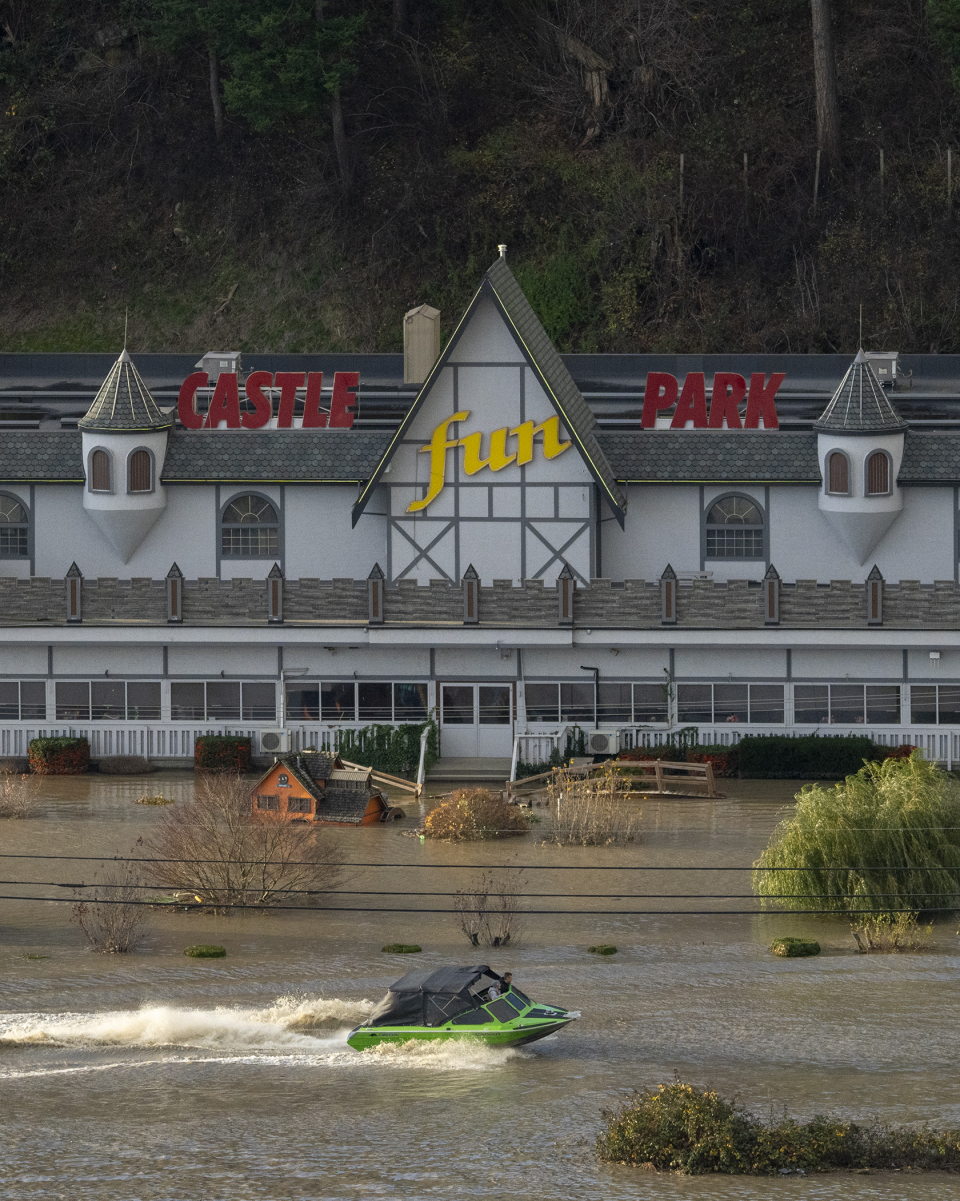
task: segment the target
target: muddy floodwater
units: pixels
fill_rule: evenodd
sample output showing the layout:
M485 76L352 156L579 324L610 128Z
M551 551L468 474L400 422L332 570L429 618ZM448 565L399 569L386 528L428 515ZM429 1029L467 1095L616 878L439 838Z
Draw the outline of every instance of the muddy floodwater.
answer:
M415 801L399 825L333 832L350 862L382 866L352 867L340 887L376 895L339 898L336 905L446 908L446 898L395 895L461 887L484 864L525 864L524 891L566 895L525 902L532 909L592 909L591 914L531 914L510 953L472 950L448 914L315 912L223 916L150 910L149 937L134 955L102 956L87 950L65 904L0 900L0 1197L111 1201L242 1201L249 1199L443 1199L812 1198L951 1199L960 1195L960 1179L938 1174L840 1174L800 1179L682 1178L601 1165L592 1154L602 1108L616 1105L631 1089L681 1077L738 1095L753 1109L960 1126L960 952L953 922L935 928L932 954L858 956L847 926L815 917L736 915L750 900L665 898L664 893L750 894L747 866L756 858L796 787L788 783L724 781L724 800L645 802L642 842L621 850L541 847L548 817L528 836L507 842L447 846L402 836L420 817ZM480 961L507 970L531 997L581 1010L583 1017L557 1036L517 1052L450 1044L351 1051L344 1038L393 980L412 967ZM143 792L189 797L193 777L162 773L142 780L92 777L45 781L36 817L0 823L2 854L124 855L151 832L164 810L134 804ZM4 858L1 893L56 896L92 879L95 863ZM773 936L814 935L825 949L816 959L778 961L766 949ZM227 947L225 960L186 959L184 947L205 941ZM383 954L380 947L394 941L423 945L417 957ZM597 942L616 943L620 954L600 960L585 949ZM699 873L664 870L689 864L732 869ZM591 871L641 865L656 871Z

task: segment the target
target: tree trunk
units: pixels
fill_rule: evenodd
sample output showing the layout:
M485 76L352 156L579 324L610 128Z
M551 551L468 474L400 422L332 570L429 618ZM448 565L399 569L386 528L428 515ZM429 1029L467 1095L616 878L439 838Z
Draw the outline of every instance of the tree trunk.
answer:
M393 0L393 31L397 34L403 34L407 33L408 5L407 0Z
M209 46L209 77L211 98L214 120L215 134L218 141L222 140L224 131L224 122L222 101L220 95L219 63L217 53L213 46Z
M338 90L331 98L331 115L334 143L343 194L345 198L351 190L352 176L350 158L350 149L344 126L341 98Z
M834 165L840 157L840 138L836 67L832 25L833 15L832 0L811 0L818 146L829 165Z

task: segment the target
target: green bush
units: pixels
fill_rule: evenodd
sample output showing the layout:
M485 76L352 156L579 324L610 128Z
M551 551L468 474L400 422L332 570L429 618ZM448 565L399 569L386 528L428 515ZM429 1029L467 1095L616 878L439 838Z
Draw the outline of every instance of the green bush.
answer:
M226 951L222 946L210 945L195 945L185 949L184 954L187 956L197 958L221 958L226 956Z
M436 763L438 756L438 733L436 724L432 719L418 724L388 725L370 725L359 730L345 729L336 731L336 751L345 758L382 772L415 780L419 766L421 733L426 727L429 731L425 761L427 772Z
M771 737L746 736L739 741L737 748L739 755L738 771L741 778L820 779L839 779L857 771L865 760L880 759L883 753L867 736L804 736L796 738L776 735Z
M241 773L250 769L251 743L249 738L220 735L210 735L197 738L195 746L195 770L215 773L236 772Z
M384 945L381 952L395 954L422 953L422 946L414 944L403 944L396 943Z
M30 766L32 771L39 774L69 775L82 774L88 771L90 758L89 743L85 738L56 737L58 738L38 738L31 741L28 748Z
M798 793L795 812L775 829L768 846L755 865L753 883L764 904L787 909L821 908L839 913L917 911L954 907L960 890L960 782L915 752L909 759L889 758L880 763L869 763L835 787L807 785ZM881 865L887 870L867 870Z
M773 941L770 945L770 951L780 957L804 957L820 955L821 950L819 942L815 940L792 938L781 938Z
M622 1164L649 1165L660 1171L677 1171L691 1175L718 1173L760 1176L796 1171L811 1172L864 1168L942 1170L960 1168L960 1130L911 1130L897 1127L865 1126L818 1116L803 1124L785 1118L775 1124L764 1124L740 1106L721 1097L715 1090L697 1088L678 1080L655 1090L635 1094L619 1111L604 1113L608 1130L597 1139L596 1150L601 1159Z
M615 945L609 944L600 944L588 947L588 952L603 956L609 956L618 953L618 949Z

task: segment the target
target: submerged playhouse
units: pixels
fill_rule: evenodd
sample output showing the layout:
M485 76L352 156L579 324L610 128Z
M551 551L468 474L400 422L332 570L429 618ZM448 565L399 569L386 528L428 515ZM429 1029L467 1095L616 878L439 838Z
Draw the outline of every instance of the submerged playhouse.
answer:
M870 733L879 744L914 743L949 763L960 758L960 369L957 356L742 356L558 355L501 254L486 273L441 354L436 311L422 305L405 317L406 355L162 355L0 355L0 755L24 754L28 740L42 734L86 735L94 755L133 753L164 761L190 756L200 733L249 734L256 754L332 748L337 728L438 719L441 756L543 759L572 725L586 731L593 751L659 744L679 727L696 727L701 741L730 743L747 733Z

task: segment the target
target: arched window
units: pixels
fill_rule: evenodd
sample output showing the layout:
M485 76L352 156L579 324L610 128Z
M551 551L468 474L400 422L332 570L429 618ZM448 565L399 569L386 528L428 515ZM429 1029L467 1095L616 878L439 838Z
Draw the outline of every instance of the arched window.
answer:
M0 494L0 558L26 558L29 554L29 522L27 513L22 504L13 497Z
M828 458L828 493L845 495L849 494L849 463L846 455L840 451L833 451Z
M276 510L267 500L255 495L244 495L233 500L224 511L222 521L222 538L221 549L223 557L267 558L277 556L279 544L279 523Z
M92 491L99 491L108 492L112 491L112 460L109 452L103 449L95 449L90 456L90 487Z
M128 491L132 493L139 492L150 492L153 488L153 466L152 457L149 451L141 448L136 450L129 456L128 465Z
M730 496L719 501L708 511L706 527L706 559L762 559L764 555L763 520L760 510L752 500L743 496Z
M873 496L889 494L890 489L890 466L889 459L886 453L878 450L870 454L867 460L866 469L867 495Z

